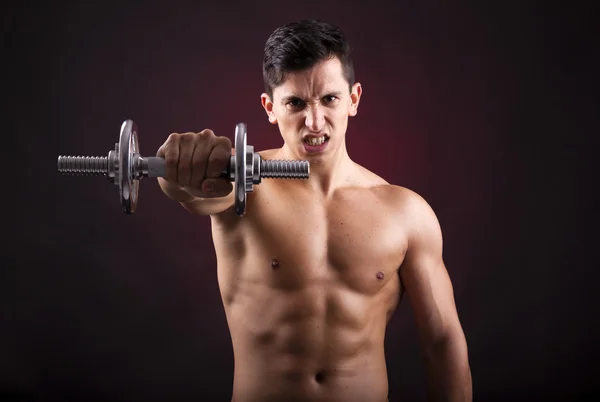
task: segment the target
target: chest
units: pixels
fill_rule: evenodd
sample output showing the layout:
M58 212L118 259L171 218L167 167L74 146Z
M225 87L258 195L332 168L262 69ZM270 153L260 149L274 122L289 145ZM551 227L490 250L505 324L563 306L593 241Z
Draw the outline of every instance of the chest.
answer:
M395 218L394 208L369 191L354 190L340 193L328 200L315 199L308 192L294 191L263 186L260 193L249 199L248 212L243 226L244 236L252 246L248 248L249 253L254 253L254 259L264 259L266 267L265 274L275 287L302 287L318 281L328 281L343 285L358 293L375 294L390 281L397 280L397 270L401 264L406 250L406 235L400 221Z

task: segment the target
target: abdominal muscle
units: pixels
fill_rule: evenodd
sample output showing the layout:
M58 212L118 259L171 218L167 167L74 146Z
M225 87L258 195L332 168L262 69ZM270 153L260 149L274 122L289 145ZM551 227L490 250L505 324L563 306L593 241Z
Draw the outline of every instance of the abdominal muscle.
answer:
M236 282L234 293L224 298L226 312L232 339L235 362L233 400L237 402L254 401L343 401L350 402L367 401L371 402L386 401L388 385L383 344L386 322L386 311L382 308L376 309L377 301L349 290L323 278L298 289L276 289L258 281L244 280Z
M403 230L384 206L380 192L367 189L352 189L341 191L326 202L315 202L314 196L292 181L288 184L265 182L252 196L249 213L241 220L230 213L211 219L214 244L218 263L217 274L232 341L235 362L233 392L234 402L274 401L382 402L387 400L388 385L384 351L385 326L400 301L401 289L398 272L406 247Z

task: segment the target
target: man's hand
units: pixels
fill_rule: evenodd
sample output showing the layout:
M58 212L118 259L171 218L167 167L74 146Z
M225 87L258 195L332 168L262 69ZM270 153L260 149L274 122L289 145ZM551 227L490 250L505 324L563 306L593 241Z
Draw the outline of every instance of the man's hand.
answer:
M166 163L166 178L159 178L159 183L163 192L173 200L183 203L190 202L197 198L205 198L224 197L232 192L232 184L228 179L221 177L221 173L228 165L231 155L231 141L226 137L218 137L210 130L206 129L198 133L171 134L166 141L157 151L157 156L164 158Z

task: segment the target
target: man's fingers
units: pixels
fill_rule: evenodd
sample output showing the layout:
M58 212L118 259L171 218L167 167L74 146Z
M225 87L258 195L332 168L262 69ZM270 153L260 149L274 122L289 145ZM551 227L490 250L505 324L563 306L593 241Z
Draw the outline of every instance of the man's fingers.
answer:
M214 145L208 159L208 162L205 174L206 178L216 178L220 177L222 173L228 166L231 156L231 141L226 137L217 137L214 142Z
M208 130L204 130L197 134L195 139L196 145L193 156L192 164L193 168L192 169L193 173L191 179L191 187L200 188L206 175L206 171L210 153L213 146L215 137L212 131Z
M165 166L166 180L176 183L178 178L177 166L179 159L179 136L176 134L171 134L163 146L160 147L158 153L157 151L157 156L162 156L165 160Z
M233 185L227 178L222 177L222 173L228 166L232 154L231 141L225 137L216 137L212 131L207 129L199 133L170 134L166 142L157 150L157 156L165 158L165 179L170 182L178 184L191 192L201 197L220 197L228 195L232 191Z
M190 183L192 174L191 169L193 168L192 161L195 145L194 136L196 135L192 133L187 133L180 136L179 147L178 176L178 183L183 186L188 186Z

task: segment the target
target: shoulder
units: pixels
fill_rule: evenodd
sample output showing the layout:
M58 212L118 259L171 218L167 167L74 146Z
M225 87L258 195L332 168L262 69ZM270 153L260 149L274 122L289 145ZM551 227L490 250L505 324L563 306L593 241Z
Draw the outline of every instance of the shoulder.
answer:
M411 189L397 185L390 184L381 187L382 193L384 193L387 198L395 207L408 212L421 214L424 213L432 212L432 208L422 195Z
M441 238L441 228L436 214L429 202L420 194L413 190L402 186L396 185L388 184L375 187L374 189L389 208L394 211L394 215L399 223L415 237Z
M406 187L392 184L387 181L375 173L357 164L357 170L354 176L354 184L373 193L383 204L400 213L410 212L411 215L416 213L419 214L426 213L430 208L428 204L422 196L416 192Z

